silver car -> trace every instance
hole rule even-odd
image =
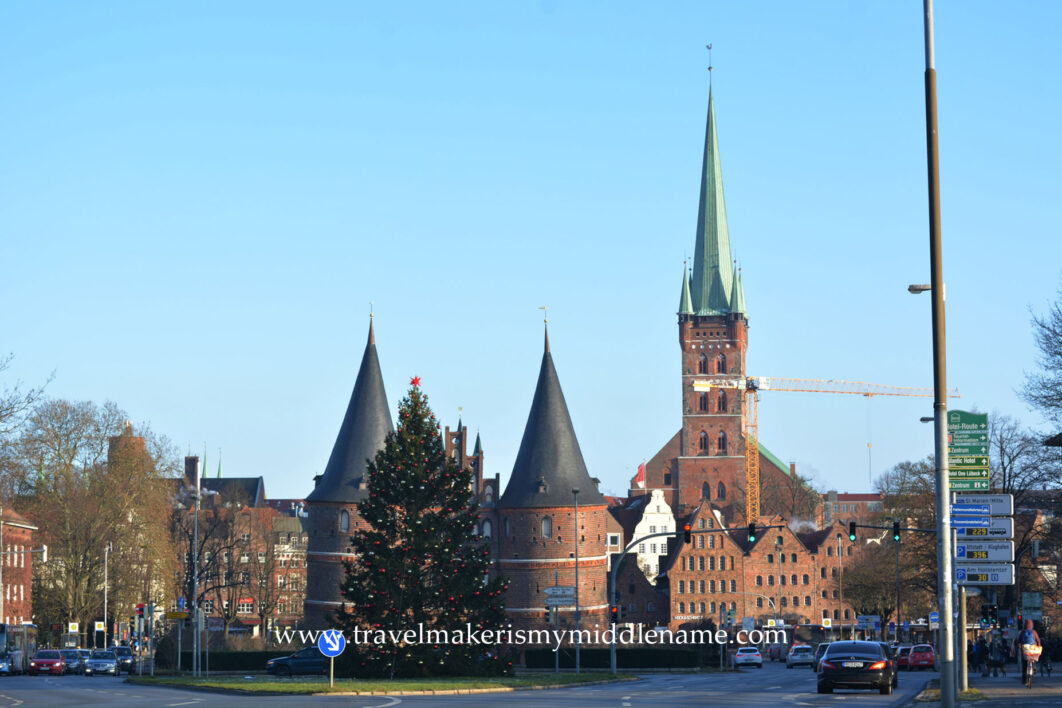
[[[794,645],[791,649],[786,658],[786,667],[791,669],[795,666],[803,665],[804,666],[813,667],[815,662],[815,653],[809,645]]]
[[[109,674],[115,676],[119,676],[119,669],[117,656],[112,651],[100,650],[94,650],[89,659],[85,662],[84,675],[89,676],[100,674]]]

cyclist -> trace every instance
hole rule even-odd
[[[1042,649],[1040,637],[1033,627],[1032,619],[1026,619],[1024,630],[1019,634],[1018,641],[1021,647],[1022,671],[1022,677],[1027,688],[1031,688],[1033,674]]]

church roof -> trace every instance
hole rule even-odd
[[[684,265],[683,274],[683,280],[680,298],[679,314],[693,314],[692,299],[690,284],[687,268]]]
[[[734,280],[722,177],[722,172],[714,110],[714,99],[710,88],[699,200],[699,204],[691,294],[693,312],[698,315],[716,315],[733,311],[731,299],[734,292]]]
[[[510,479],[498,503],[498,508],[523,508],[564,507],[573,505],[573,488],[578,488],[580,505],[605,505],[606,501],[589,475],[579,446],[551,355],[547,333],[545,346],[536,389],[522,440]]]
[[[350,400],[328,463],[315,488],[305,499],[309,502],[328,502],[351,503],[359,501],[367,495],[363,483],[367,463],[383,447],[386,436],[394,430],[391,419],[375,344],[373,327],[370,321],[368,340]]]

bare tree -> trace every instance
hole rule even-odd
[[[1058,463],[1043,445],[1042,436],[1023,428],[1016,419],[994,412],[989,418],[989,457],[991,468],[991,481],[993,490],[1014,495],[1015,508],[1023,507],[1025,501],[1038,491],[1059,486],[1059,474]]]
[[[281,590],[277,585],[278,552],[281,548],[277,541],[272,522],[278,514],[272,508],[255,509],[251,519],[251,536],[254,547],[252,551],[251,566],[251,579],[256,613],[259,618],[259,626],[264,640],[268,640],[268,620],[275,612],[280,602]]]
[[[1042,316],[1033,315],[1032,320],[1034,338],[1039,352],[1038,363],[1039,371],[1027,375],[1022,393],[1024,399],[1056,425],[1062,425],[1062,287],[1060,287],[1058,298],[1048,309],[1047,313]]]

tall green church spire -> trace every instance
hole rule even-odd
[[[733,275],[731,269],[730,245],[723,188],[721,162],[719,154],[713,95],[710,87],[701,181],[693,273],[692,306],[695,313],[699,315],[721,314],[731,311],[730,297],[733,290]]]

